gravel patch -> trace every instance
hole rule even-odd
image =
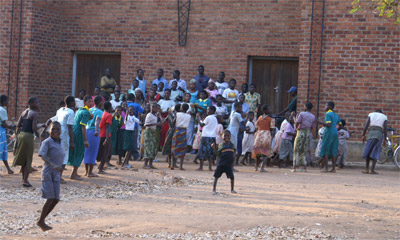
[[[100,230],[95,230],[83,235],[73,235],[73,237],[80,238],[122,238],[145,239],[178,239],[182,240],[187,239],[210,240],[219,239],[283,239],[287,240],[304,239],[327,239],[331,240],[350,239],[339,236],[334,236],[330,234],[327,234],[317,229],[286,227],[262,227],[258,226],[253,228],[248,228],[240,230],[222,232],[220,231],[194,233],[171,233],[149,234],[135,235],[137,234],[125,234],[117,232],[104,231]]]

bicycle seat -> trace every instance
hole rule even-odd
[[[390,127],[386,129],[389,131],[391,131],[395,132],[396,130],[397,129],[393,128]]]

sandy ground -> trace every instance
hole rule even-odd
[[[62,200],[48,218],[48,222],[54,229],[46,233],[41,232],[34,222],[38,217],[44,200],[40,196],[40,172],[34,172],[30,178],[33,188],[27,190],[20,185],[21,174],[6,175],[3,166],[0,178],[0,239],[79,239],[95,237],[116,238],[175,238],[234,239],[252,238],[288,239],[292,233],[292,239],[299,239],[298,233],[304,231],[313,232],[306,239],[400,239],[400,172],[389,166],[378,166],[379,175],[361,175],[361,166],[343,169],[334,174],[320,173],[318,168],[311,168],[308,173],[291,173],[289,169],[269,168],[267,173],[254,172],[252,167],[238,167],[240,172],[235,174],[237,194],[231,194],[228,179],[224,176],[220,179],[217,189],[219,193],[215,196],[211,194],[213,173],[209,171],[199,172],[193,170],[198,167],[190,161],[185,164],[186,171],[168,170],[166,162],[162,161],[154,164],[159,170],[141,170],[142,162],[133,162],[135,170],[108,169],[108,174],[98,178],[85,178],[80,181],[69,181],[61,187]],[[41,160],[35,157],[33,166],[42,166]],[[219,231],[221,235],[213,237],[214,231]],[[83,167],[79,171],[83,175]],[[66,172],[70,173],[70,166]]]

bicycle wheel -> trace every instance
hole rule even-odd
[[[394,162],[396,166],[400,169],[400,145],[395,151],[394,158]]]
[[[389,148],[387,144],[386,145],[381,147],[381,151],[379,159],[377,162],[377,163],[381,164],[385,163],[388,159],[388,156]]]

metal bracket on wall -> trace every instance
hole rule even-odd
[[[186,46],[189,21],[189,17],[191,0],[179,0],[177,1],[178,11],[178,42],[179,46],[183,47]]]

